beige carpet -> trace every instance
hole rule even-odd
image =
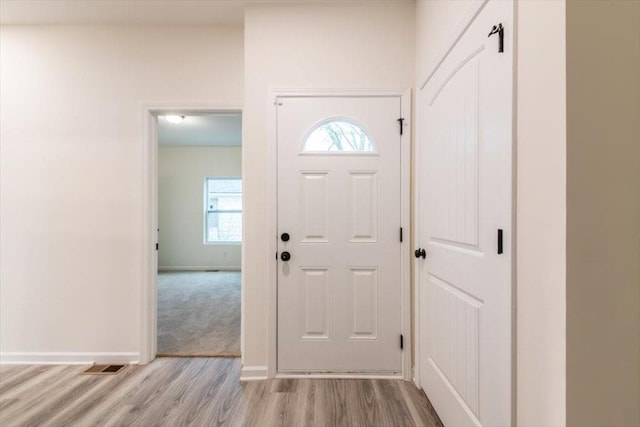
[[[207,356],[230,357],[240,356],[240,272],[169,272],[158,274],[158,356]]]

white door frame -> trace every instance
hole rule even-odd
[[[513,143],[512,152],[512,202],[511,241],[507,244],[511,249],[511,298],[512,302],[511,323],[511,374],[512,382],[511,386],[512,420],[516,420],[516,408],[517,398],[516,394],[517,372],[517,330],[516,326],[517,274],[516,230],[517,206],[516,182],[517,174],[517,141],[516,102],[517,96],[516,73],[517,51],[517,23],[516,19],[517,3],[514,0],[513,9],[512,29],[513,69],[514,74],[512,91],[513,95],[512,139]],[[446,41],[441,47],[437,61],[432,69],[428,70],[425,76],[417,76],[422,79],[420,85],[417,89],[416,104],[419,110],[419,94],[431,79],[464,34],[484,8],[489,0],[482,0],[471,5],[463,17],[453,29]],[[414,335],[415,361],[413,382],[422,389],[420,381],[420,313],[420,275],[416,273],[413,278],[414,304]],[[414,242],[420,242],[420,233],[419,220],[420,212],[419,208],[420,182],[414,177],[413,183],[414,199],[414,226],[412,238]],[[418,118],[419,111],[416,111],[415,140],[415,146],[413,170],[417,170],[421,167],[419,163],[420,155],[420,141],[422,137],[422,126]]]
[[[411,336],[411,285],[410,274],[411,260],[410,256],[411,238],[410,190],[411,176],[411,90],[371,90],[311,89],[271,89],[268,98],[268,164],[267,183],[268,204],[267,208],[268,246],[267,256],[268,264],[268,324],[267,341],[268,345],[267,364],[267,378],[278,377],[277,366],[277,281],[278,271],[275,257],[278,249],[277,210],[277,104],[279,98],[310,97],[398,97],[401,103],[401,115],[405,119],[401,143],[400,171],[401,175],[401,221],[404,237],[401,248],[401,322],[404,339],[404,348],[402,358],[402,378],[411,380],[411,356],[413,346]],[[304,375],[305,378],[318,377],[328,378],[328,375]],[[353,375],[331,375],[331,377],[342,378],[353,377]]]
[[[140,344],[139,363],[146,364],[155,359],[157,352],[157,290],[156,286],[157,268],[157,252],[155,246],[157,242],[158,214],[158,161],[157,116],[166,114],[195,115],[210,113],[242,113],[242,107],[236,106],[194,103],[186,104],[143,104],[142,109],[143,141],[142,162],[143,170],[141,194],[142,211],[141,220],[141,247],[140,312]],[[244,307],[243,301],[240,306]]]

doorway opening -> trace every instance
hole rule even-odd
[[[242,113],[238,110],[150,109],[150,192],[151,228],[155,233],[154,249],[149,264],[148,296],[143,303],[143,314],[147,314],[147,335],[142,339],[147,341],[149,361],[155,357],[240,357],[241,329],[242,182],[242,132]],[[151,302],[149,310],[144,310],[144,302]]]

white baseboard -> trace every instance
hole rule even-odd
[[[213,270],[226,271],[240,271],[242,267],[238,266],[159,266],[157,270],[162,272],[169,271],[209,271]]]
[[[401,375],[395,375],[391,374],[387,375],[360,373],[347,373],[341,374],[337,373],[329,374],[319,374],[311,373],[307,374],[277,373],[275,378],[282,379],[388,379],[401,380],[405,378]]]
[[[90,365],[95,363],[108,364],[137,364],[140,358],[139,353],[119,352],[100,353],[84,352],[0,352],[0,364],[19,364],[42,365]]]
[[[243,366],[241,372],[240,381],[249,381],[266,380],[268,376],[267,373],[267,366]]]

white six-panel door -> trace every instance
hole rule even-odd
[[[401,372],[402,362],[399,340],[401,332],[401,245],[399,235],[401,220],[400,132],[397,120],[400,116],[401,97],[319,97],[279,98],[277,110],[278,213],[277,342],[277,368],[279,373],[360,373],[397,374]],[[355,151],[324,150],[317,145],[304,146],[315,131],[321,132],[325,123],[345,122],[365,132],[370,144]],[[363,137],[342,136],[359,144],[365,142]],[[290,236],[287,242],[281,238],[283,232]],[[283,260],[284,251],[291,255],[289,260]],[[329,131],[342,132],[339,127]]]
[[[512,2],[491,0],[487,3],[418,95],[418,157],[419,237],[416,244],[426,249],[426,259],[417,261],[416,267],[419,278],[420,382],[446,426],[486,425],[491,426],[511,426],[511,285],[512,191],[512,89],[513,78],[512,31]],[[504,52],[499,52],[499,34],[488,37],[493,26],[501,23],[505,29]],[[498,230],[502,230],[503,240],[502,254],[498,253]]]

